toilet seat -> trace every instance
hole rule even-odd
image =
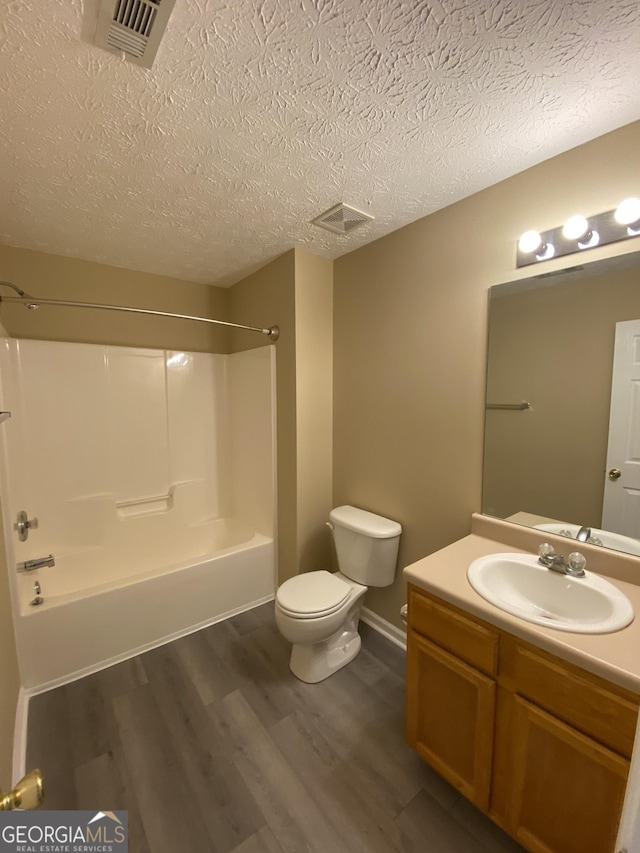
[[[276,600],[279,608],[286,614],[292,618],[301,619],[310,619],[329,615],[340,609],[351,593],[351,586],[343,580],[328,571],[323,570],[304,573],[289,579],[277,590]]]

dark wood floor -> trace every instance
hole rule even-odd
[[[288,671],[289,646],[276,630],[271,603],[68,685],[32,698],[29,707],[27,768],[41,767],[45,778],[45,809],[128,809],[131,853],[204,853],[208,851],[243,853],[341,853],[402,851],[420,853],[515,853],[521,849],[422,762],[403,741],[404,654],[376,632],[362,625],[363,650],[351,664],[318,685],[305,685]]]

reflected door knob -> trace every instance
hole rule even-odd
[[[610,480],[614,481],[620,478],[621,474],[621,470],[617,468],[613,468],[608,472],[608,476]]]

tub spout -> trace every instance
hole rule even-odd
[[[51,554],[46,557],[37,558],[17,563],[17,572],[28,572],[47,566],[55,566],[55,557]]]

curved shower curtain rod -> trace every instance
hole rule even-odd
[[[9,281],[0,281],[0,286],[8,286],[20,295],[16,297],[6,297],[0,296],[0,302],[25,304],[29,310],[34,310],[43,305],[84,308],[108,310],[172,318],[191,320],[257,332],[267,335],[273,343],[279,339],[279,327],[275,325],[268,328],[263,328],[250,326],[208,318],[160,311],[122,306],[64,300],[46,299],[39,299],[28,294]]]

